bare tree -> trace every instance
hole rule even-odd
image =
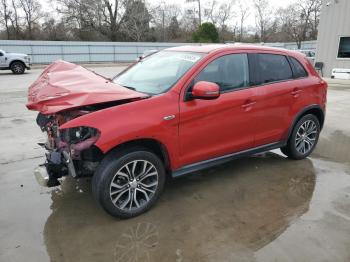
[[[138,42],[146,39],[149,32],[149,25],[151,17],[146,6],[146,3],[142,0],[129,0],[125,8],[125,12],[122,18],[121,26],[124,33],[127,37],[134,41]]]
[[[228,30],[227,24],[228,22],[235,14],[232,9],[235,2],[235,0],[227,0],[227,1],[220,4],[217,0],[213,0],[209,2],[208,2],[204,9],[205,11],[204,16],[206,20],[208,20],[216,26],[219,30],[220,36],[221,34],[221,39],[224,40],[223,37]]]
[[[254,0],[256,24],[258,31],[259,31],[260,41],[265,42],[267,39],[267,32],[271,22],[271,17],[272,11],[268,0]]]
[[[249,5],[248,7],[245,3],[247,2],[244,2],[241,0],[238,3],[239,18],[240,28],[239,41],[242,41],[244,33],[244,23],[246,19],[247,19],[250,14],[249,9]]]
[[[176,4],[165,4],[163,1],[162,3],[147,7],[151,17],[151,21],[154,26],[155,30],[154,34],[157,39],[161,39],[162,41],[166,41],[170,38],[174,38],[180,33],[172,31],[180,25],[178,25],[181,14],[182,14],[180,6]]]
[[[6,32],[7,36],[7,39],[10,39],[10,19],[10,9],[9,4],[7,0],[1,0],[0,5],[1,3],[2,8],[0,10],[0,23],[4,25],[5,27]]]
[[[109,1],[105,0],[58,0],[59,4],[57,11],[64,16],[62,17],[66,23],[72,30],[78,34],[80,39],[90,38],[94,36],[104,36],[114,42],[117,38],[117,34],[119,30],[119,24],[120,16],[119,12],[120,6],[120,0],[113,0]]]
[[[104,6],[103,8],[102,6],[104,21],[108,26],[109,31],[110,29],[110,40],[112,41],[116,41],[118,32],[120,27],[119,18],[121,5],[120,0],[113,0],[111,1],[107,0],[103,0]]]
[[[230,0],[226,1],[220,5],[217,14],[217,22],[221,30],[225,30],[228,20],[230,20],[235,14],[232,10],[235,0]]]
[[[24,19],[25,19],[29,37],[29,39],[33,39],[33,29],[34,25],[39,19],[42,15],[41,4],[37,1],[39,0],[19,0],[19,2],[20,6],[24,13]]]
[[[202,22],[202,14],[201,10],[202,12],[201,8],[202,10],[201,4],[201,0],[186,0],[187,4],[188,3],[196,2],[198,5],[198,10],[199,26],[200,26]]]
[[[213,1],[208,2],[204,9],[204,18],[208,21],[209,21],[215,25],[217,21],[216,15],[216,11],[218,4],[219,3],[215,0],[211,0]]]
[[[11,27],[13,28],[14,34],[15,39],[18,39],[20,37],[21,33],[21,29],[20,18],[17,11],[19,7],[19,5],[15,0],[11,0],[11,10],[9,14],[9,19],[11,23]]]
[[[316,39],[317,35],[317,28],[319,21],[319,16],[321,5],[321,0],[300,0],[295,4],[291,5],[286,8],[279,9],[277,12],[281,21],[281,26],[283,31],[293,39],[296,43],[299,49],[301,48],[301,42],[310,39]]]

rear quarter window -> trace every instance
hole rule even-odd
[[[274,54],[257,54],[257,61],[256,66],[259,73],[259,79],[258,84],[263,84],[280,81],[291,79],[293,78],[293,73],[290,65],[286,56],[282,55]]]
[[[302,78],[307,76],[308,75],[307,72],[301,63],[296,59],[292,57],[289,57],[291,64],[293,68],[293,74],[294,78]]]

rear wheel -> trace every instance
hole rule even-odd
[[[155,203],[164,187],[165,177],[165,170],[162,161],[153,153],[143,148],[135,148],[127,150],[114,152],[106,156],[95,173],[93,179],[92,184],[94,197],[107,212],[113,216],[120,218],[128,218],[136,216],[150,209]]]
[[[22,62],[16,61],[17,62],[13,62],[10,67],[11,71],[15,74],[23,74],[25,71],[25,66]]]
[[[310,155],[315,148],[319,138],[320,130],[320,124],[318,119],[315,115],[309,114],[304,116],[298,121],[294,127],[286,146],[280,149],[283,153],[289,157],[289,158],[297,160],[305,158]]]

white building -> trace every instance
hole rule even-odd
[[[342,76],[350,77],[350,0],[323,0],[317,41],[316,62],[320,62],[324,63],[323,71],[323,75],[327,77],[331,77],[332,70],[336,68],[341,69],[346,69],[349,73]]]

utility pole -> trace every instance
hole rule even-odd
[[[201,24],[201,1],[200,0],[196,0],[198,1],[199,15],[199,27]]]

